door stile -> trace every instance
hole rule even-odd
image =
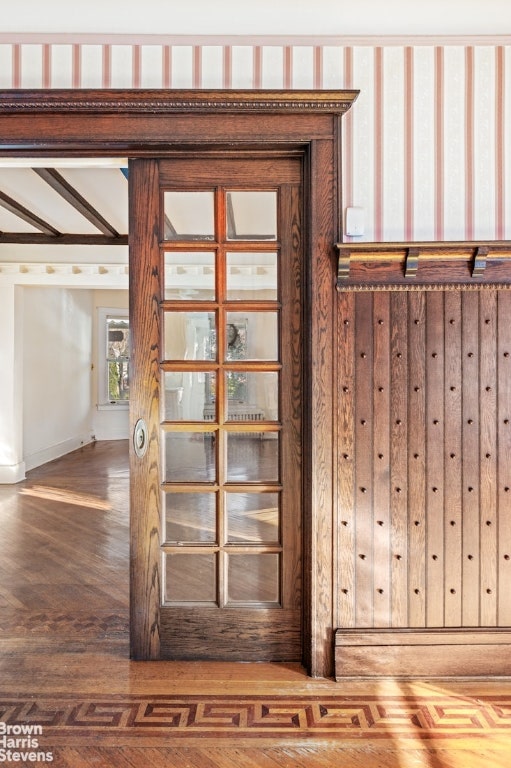
[[[136,425],[141,419],[145,422],[147,438],[137,456],[134,441],[130,439],[130,637],[132,658],[140,660],[155,660],[160,658],[161,538],[160,443],[160,303],[162,292],[158,223],[160,219],[160,201],[158,161],[150,159],[137,159],[129,163],[129,210],[130,232],[129,244],[131,357],[130,416],[130,434],[134,435]]]
[[[282,411],[287,428],[282,432],[282,455],[298,469],[301,478],[303,462],[302,414],[304,401],[302,391],[303,361],[303,310],[302,301],[304,270],[303,257],[290,260],[292,271],[285,280],[281,279],[282,339],[282,369],[289,371],[289,385],[282,389]],[[282,492],[286,507],[296,512],[284,522],[282,533],[282,545],[288,554],[282,574],[283,594],[289,596],[292,601],[284,607],[302,611],[303,601],[302,558],[303,514],[303,491],[301,483],[287,483]],[[281,237],[281,248],[284,253],[303,253],[302,242],[302,195],[299,186],[282,185],[280,198],[282,219],[291,225],[283,231]]]
[[[311,143],[306,169],[309,197],[306,203],[308,211],[308,242],[313,244],[306,282],[307,292],[305,299],[308,315],[305,325],[307,346],[303,397],[310,405],[305,426],[304,437],[307,448],[304,470],[305,503],[304,554],[303,570],[307,599],[304,603],[304,637],[308,638],[304,651],[304,662],[312,677],[331,677],[334,668],[333,651],[334,642],[333,627],[334,584],[333,580],[334,554],[332,533],[336,526],[333,516],[334,511],[333,462],[334,458],[333,381],[333,353],[334,331],[333,323],[335,300],[332,289],[332,252],[331,243],[335,242],[336,232],[337,199],[335,195],[334,173],[336,146],[330,141],[316,140]]]

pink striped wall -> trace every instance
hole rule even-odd
[[[0,88],[358,88],[362,94],[344,120],[344,205],[359,205],[365,208],[366,228],[365,240],[511,239],[511,38],[462,40],[397,39],[392,41],[317,39],[313,40],[210,38],[139,38],[92,36],[0,36]]]

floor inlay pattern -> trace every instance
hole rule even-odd
[[[97,611],[93,614],[86,611],[60,612],[55,610],[35,612],[11,608],[7,609],[3,608],[0,629],[0,636],[17,637],[28,635],[51,636],[57,639],[72,636],[97,638],[124,639],[128,636],[129,628],[127,612]]]
[[[215,737],[322,738],[348,740],[398,738],[410,738],[425,740],[489,735],[511,736],[511,694],[488,697],[484,700],[436,695],[429,697],[419,696],[336,696],[328,695],[306,696],[195,696],[191,695],[71,697],[63,695],[37,697],[10,695],[0,697],[0,720],[10,726],[37,724],[43,727],[45,743],[53,745],[72,743],[90,743],[92,734],[95,742],[114,743],[121,738],[124,744],[134,739],[149,744],[154,738],[161,745],[166,739]]]

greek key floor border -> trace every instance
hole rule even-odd
[[[496,735],[511,739],[511,691],[509,695],[493,695],[483,700],[449,696],[336,696],[330,695],[298,696],[228,696],[168,695],[144,696],[126,695],[70,697],[65,695],[43,696],[0,695],[0,721],[11,727],[35,724],[42,726],[45,744],[53,746],[94,742],[106,744],[129,743],[162,745],[172,743],[175,739],[234,738],[302,739],[307,738],[349,741],[412,738],[417,740],[454,739]],[[10,733],[21,730],[11,728]]]

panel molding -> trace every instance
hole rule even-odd
[[[439,290],[480,289],[485,287],[508,286],[511,282],[511,241],[494,241],[397,242],[379,243],[336,244],[338,255],[337,284],[338,290],[362,291],[367,290]]]
[[[392,629],[356,630],[337,629],[335,636],[335,679],[339,681],[350,678],[365,679],[388,677],[405,679],[412,678],[421,678],[500,677],[508,677],[511,663],[511,631],[507,629],[440,629]]]
[[[302,114],[306,111],[342,114],[348,110],[359,95],[359,90],[329,90],[315,91],[307,90],[285,91],[247,89],[243,90],[151,90],[135,89],[128,92],[122,89],[114,89],[90,91],[82,98],[78,98],[76,89],[52,89],[45,91],[43,100],[39,90],[13,90],[0,91],[0,112],[5,113],[46,113],[61,109],[67,112],[89,112],[93,109],[99,113],[122,112],[128,114],[144,113],[159,114],[199,112],[203,113],[228,112],[249,113],[260,112],[283,113],[298,112]]]

